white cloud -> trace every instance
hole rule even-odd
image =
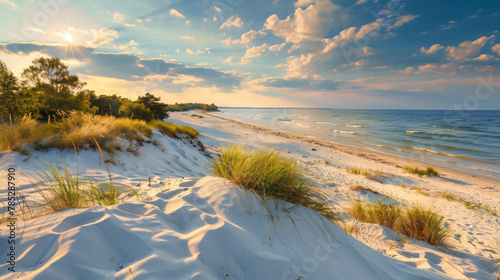
[[[192,51],[191,51],[188,47],[186,50],[186,53],[192,55],[196,53]]]
[[[485,54],[481,54],[481,55],[477,57],[472,59],[473,60],[482,61],[486,61],[494,59],[495,57],[491,55]]]
[[[15,7],[18,5],[14,3],[7,0],[0,0],[0,3],[4,3],[12,6]]]
[[[113,18],[113,22],[120,23],[124,21],[124,15],[120,14],[117,11],[115,14],[114,12]]]
[[[240,19],[237,15],[235,16],[233,15],[223,23],[220,27],[220,29],[222,29],[226,27],[228,27],[228,28],[232,26],[239,28],[243,26],[243,22],[241,18]]]
[[[335,23],[336,14],[341,11],[341,7],[332,3],[330,0],[318,0],[314,1],[310,0],[300,0],[295,4],[296,9],[293,15],[289,15],[286,19],[280,20],[278,16],[274,14],[268,17],[264,26],[267,30],[271,30],[276,36],[285,38],[285,42],[299,43],[304,40],[319,40],[324,37]]]
[[[232,65],[233,63],[232,64],[233,58],[233,56],[231,56],[224,60],[225,63],[228,63]]]
[[[395,27],[399,27],[406,23],[407,23],[420,16],[410,15],[405,15],[403,16],[399,16],[394,24],[387,29],[391,29]]]
[[[240,62],[240,64],[246,64],[251,61],[249,60],[252,58],[258,57],[262,55],[266,50],[268,46],[265,42],[263,45],[259,46],[255,46],[247,49],[245,54],[242,58]]]
[[[361,56],[368,56],[373,54],[374,52],[373,53],[373,48],[366,46],[361,48],[362,51]]]
[[[281,43],[283,44],[278,44],[270,46],[269,49],[271,51],[278,52],[282,50],[286,45],[286,43]]]
[[[491,50],[494,52],[496,52],[499,56],[500,54],[500,43],[497,44],[493,46],[492,46]]]
[[[186,18],[185,17],[183,14],[176,10],[172,8],[170,11],[170,15],[172,15],[176,17],[182,18]]]
[[[224,43],[228,45],[232,43],[233,44],[247,44],[256,39],[261,38],[267,34],[267,33],[261,30],[259,31],[258,31],[251,30],[247,32],[243,34],[242,34],[240,39],[232,40],[229,38],[222,41]]]
[[[127,49],[127,46],[125,45],[119,45],[119,49]]]
[[[478,55],[481,49],[486,43],[490,39],[494,37],[493,35],[489,37],[483,36],[474,41],[465,41],[457,46],[450,46],[446,48],[448,55],[452,58],[456,60],[461,60],[469,58]]]
[[[444,47],[442,45],[438,44],[433,44],[429,49],[425,49],[425,47],[423,47],[420,49],[421,53],[428,55],[433,54],[442,49],[444,49]]]
[[[130,41],[129,41],[128,45],[131,46],[135,46],[139,44],[140,43],[138,43],[133,40],[132,40]]]
[[[38,27],[30,26],[29,26],[25,29],[28,31],[40,33],[46,33],[45,31]]]
[[[138,19],[137,17],[136,22],[141,23],[143,20],[139,18]]]
[[[359,0],[354,4],[359,5],[367,2],[367,0]]]
[[[194,41],[196,39],[192,36],[182,36],[179,38],[186,40],[190,40]]]
[[[408,67],[404,70],[400,71],[397,71],[402,74],[410,74],[414,72],[414,67]]]
[[[92,40],[87,42],[88,46],[93,48],[110,43],[115,39],[113,38],[118,38],[118,32],[114,30],[111,30],[107,28],[103,28],[98,30],[92,29],[91,32],[93,34],[93,38]]]
[[[188,20],[185,22],[187,26],[188,25],[190,24],[190,20]]]

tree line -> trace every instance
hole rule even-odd
[[[31,65],[23,70],[20,80],[10,71],[5,63],[0,60],[0,117],[15,120],[28,116],[34,119],[48,120],[60,118],[67,111],[80,111],[93,114],[139,119],[147,121],[168,118],[168,111],[183,111],[197,109],[211,111],[218,110],[217,106],[213,104],[189,103],[169,105],[161,102],[160,98],[148,93],[139,97],[135,101],[115,95],[97,95],[94,90],[84,88],[86,83],[80,80],[77,75],[71,75],[66,65],[58,58],[46,58],[42,57],[33,61]]]

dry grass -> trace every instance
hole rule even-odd
[[[369,191],[375,194],[380,194],[380,193],[376,191],[366,187],[359,185],[354,185],[356,186],[352,186],[348,189],[350,190],[353,191]]]
[[[424,195],[425,196],[431,196],[421,188],[419,187],[411,187],[410,190],[413,190],[420,194]]]
[[[454,200],[458,201],[460,199],[458,198],[454,195],[450,193],[441,193],[440,196],[441,198],[445,198],[449,200]]]
[[[79,148],[97,148],[95,138],[102,149],[107,152],[111,153],[125,149],[122,143],[123,138],[132,142],[137,141],[140,145],[145,141],[144,136],[151,137],[151,130],[156,127],[163,133],[171,137],[178,137],[178,134],[185,134],[192,138],[196,138],[199,134],[199,132],[190,127],[155,121],[148,123],[144,121],[127,118],[117,118],[110,116],[103,116],[87,114],[80,112],[72,112],[65,114],[58,122],[40,123],[27,117],[17,122],[0,125],[0,151],[12,150],[25,154],[29,154],[29,149],[38,149],[57,148],[64,149],[76,147]]]
[[[416,174],[420,176],[425,176],[429,177],[432,175],[439,177],[440,175],[438,171],[431,167],[427,167],[427,169],[421,169],[417,167],[414,167],[406,166],[404,169],[405,172],[412,174]]]

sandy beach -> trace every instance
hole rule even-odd
[[[120,152],[114,159],[117,164],[109,166],[112,179],[123,192],[123,203],[115,206],[83,209],[70,209],[18,223],[17,272],[13,275],[5,269],[8,264],[1,264],[0,279],[300,279],[496,279],[495,260],[500,259],[500,218],[480,209],[467,209],[462,202],[440,198],[441,193],[450,193],[461,199],[489,207],[493,211],[500,212],[500,190],[497,182],[438,168],[443,177],[421,177],[403,172],[403,166],[426,166],[416,162],[263,128],[198,111],[203,118],[192,117],[190,112],[176,112],[166,121],[191,126],[200,132],[199,140],[206,146],[207,154],[185,141],[170,138],[154,132],[161,145],[146,144],[140,147],[138,156]],[[209,155],[215,156],[227,144],[240,144],[258,148],[276,148],[285,156],[296,159],[310,181],[319,186],[348,224],[354,221],[345,212],[354,200],[371,201],[388,196],[396,203],[406,205],[417,204],[430,207],[444,217],[445,224],[452,232],[448,240],[450,248],[432,246],[424,242],[408,238],[406,243],[401,242],[402,235],[380,225],[359,223],[355,232],[350,235],[334,224],[324,220],[311,210],[303,207],[293,214],[294,225],[285,215],[276,222],[271,219],[260,201],[247,191],[234,188],[227,180],[211,176]],[[0,169],[16,168],[21,189],[29,204],[35,206],[43,202],[32,185],[45,161],[61,166],[63,162],[70,169],[94,178],[106,178],[107,174],[98,152],[84,149],[78,153],[53,149],[48,151],[37,151],[28,157],[15,152],[1,154]],[[348,173],[348,167],[379,172],[376,178]],[[8,233],[2,224],[2,256],[7,254],[4,244]],[[353,191],[348,188],[359,184],[374,191]],[[143,197],[139,201],[129,192],[131,186]]]

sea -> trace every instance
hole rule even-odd
[[[350,146],[360,147],[382,153],[427,163],[431,165],[444,167],[471,175],[487,178],[500,181],[500,111],[432,110],[361,110],[339,109],[253,108],[221,108],[214,114],[280,131],[297,134]]]

